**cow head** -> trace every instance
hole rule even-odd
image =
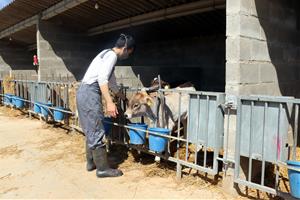
[[[152,109],[153,103],[154,103],[152,98],[145,92],[137,92],[131,97],[128,103],[127,110],[126,108],[125,114],[126,118],[130,119],[131,118],[139,117],[143,116],[148,117],[151,119],[155,118]]]

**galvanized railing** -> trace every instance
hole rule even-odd
[[[187,114],[188,118],[186,135],[181,134],[182,126],[180,117],[176,124],[176,129],[171,135],[165,135],[147,131],[145,133],[167,138],[168,144],[165,153],[157,153],[150,151],[147,145],[131,145],[128,134],[128,129],[140,130],[126,125],[128,121],[123,114],[127,106],[125,101],[118,100],[120,116],[112,122],[106,122],[114,125],[109,135],[108,139],[109,143],[116,143],[126,145],[131,148],[151,154],[173,162],[177,164],[177,176],[181,178],[182,168],[183,166],[192,168],[208,174],[215,175],[219,172],[219,161],[223,162],[225,170],[229,162],[235,164],[235,174],[234,179],[235,183],[270,193],[278,195],[279,167],[284,167],[291,168],[284,164],[287,159],[296,159],[296,149],[299,133],[298,125],[300,100],[292,98],[257,96],[244,96],[238,97],[236,109],[237,115],[237,123],[235,139],[235,155],[234,159],[228,158],[228,147],[229,127],[231,111],[235,109],[231,104],[225,104],[225,93],[189,91],[172,89],[159,89],[157,97],[160,97],[167,93],[177,94],[178,105],[177,112],[180,113],[182,106],[181,102],[184,94],[189,96]],[[61,106],[65,109],[61,111],[73,116],[74,120],[69,126],[81,130],[76,113],[76,108],[69,109],[70,96],[68,90],[72,83],[52,82],[40,82],[15,80],[15,95],[22,97],[30,104],[29,109],[32,109],[33,104],[37,102],[44,103],[50,102],[54,105],[48,107],[55,110],[57,106]],[[275,164],[275,181],[273,186],[266,185],[265,170],[268,164]],[[125,95],[139,91],[141,88],[130,88],[121,86],[121,89]],[[260,176],[259,180],[253,180],[257,168],[260,169]],[[292,143],[288,143],[288,133],[293,133],[293,139]],[[228,119],[224,127],[224,112],[226,110]],[[0,94],[3,94],[3,81],[0,80]],[[175,146],[175,151],[170,150],[171,145]]]
[[[278,194],[279,174],[279,167],[288,167],[284,164],[290,157],[289,155],[291,151],[294,159],[295,158],[298,136],[298,123],[299,105],[300,101],[293,98],[284,97],[250,96],[243,96],[238,98],[237,111],[237,127],[236,138],[235,161],[235,182],[239,184],[264,191],[273,194]],[[275,165],[275,181],[271,186],[270,184],[266,185],[266,169],[267,165]],[[292,144],[289,140],[289,138],[294,138]],[[289,134],[294,134],[294,136],[289,137]],[[260,175],[260,179],[255,178]],[[242,158],[244,162],[240,162]]]
[[[4,96],[4,90],[3,81],[4,80],[0,79],[0,106],[3,102],[3,96],[4,98],[3,94]]]
[[[148,147],[144,145],[131,145],[129,141],[128,135],[123,128],[135,129],[125,125],[126,121],[124,118],[120,117],[114,125],[120,127],[119,129],[111,133],[109,140],[112,142],[123,144],[129,146],[134,149],[148,153],[176,163],[177,163],[177,176],[181,178],[182,166],[189,167],[212,175],[216,175],[220,169],[218,161],[223,159],[219,155],[223,147],[223,133],[224,119],[222,106],[225,100],[225,93],[203,92],[190,91],[171,89],[159,89],[158,94],[170,93],[177,94],[176,98],[178,98],[178,109],[173,113],[181,113],[182,105],[181,103],[183,95],[188,96],[188,106],[187,114],[188,118],[186,135],[180,135],[182,128],[180,116],[175,124],[176,128],[172,135],[164,135],[147,131],[148,134],[157,135],[168,139],[167,147],[165,152],[161,154],[150,151]],[[136,92],[140,90],[136,88],[124,88],[125,93]],[[121,101],[121,110],[126,111],[126,103]],[[175,149],[171,152],[170,147],[172,144]],[[190,156],[194,153],[193,158]]]
[[[69,96],[68,91],[71,83],[59,82],[41,82],[22,80],[14,80],[10,81],[14,87],[13,91],[14,91],[13,95],[17,96],[23,99],[25,103],[25,107],[30,114],[30,117],[34,113],[33,109],[35,104],[41,106],[41,105],[49,111],[50,114],[53,118],[53,111],[59,111],[65,114],[64,120],[65,124],[69,125],[69,117],[75,114],[69,109]],[[4,95],[3,91],[0,95],[2,98]],[[44,119],[48,120],[48,116]],[[3,80],[0,84],[4,85],[3,84]],[[4,88],[2,85],[2,92]],[[43,115],[37,114],[41,117]]]

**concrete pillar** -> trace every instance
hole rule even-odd
[[[44,21],[40,21],[37,27],[37,46],[39,59],[40,69],[40,80],[48,80],[59,79],[66,80],[67,78],[70,80],[81,80],[88,66],[92,59],[97,53],[95,50],[95,45],[85,37],[73,31],[68,30],[61,26],[56,25],[52,23]]]
[[[226,33],[226,87],[227,101],[235,101],[234,95],[251,95],[255,94],[264,95],[279,95],[299,97],[300,91],[299,83],[300,79],[300,68],[299,64],[300,48],[299,29],[297,21],[299,19],[296,13],[300,11],[294,3],[297,1],[263,0],[227,0],[226,15],[227,26]],[[229,148],[228,157],[233,159],[235,147],[235,136],[236,120],[234,114],[231,118],[231,126],[229,132]],[[224,186],[229,189],[231,187],[230,183],[233,175],[233,170],[230,169],[224,182]]]
[[[300,88],[294,87],[299,83],[300,79],[299,54],[300,56],[299,46],[299,29],[297,26],[297,16],[295,7],[291,0],[290,2],[275,0],[276,1],[262,0],[243,0],[239,1],[235,0],[229,0],[227,3],[227,33],[226,47],[226,90],[227,94],[252,94],[275,95],[294,96],[298,97],[300,93]]]

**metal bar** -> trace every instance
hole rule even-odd
[[[176,163],[180,163],[180,165],[181,165],[195,169],[212,175],[216,175],[216,173],[212,170],[208,168],[205,168],[201,166],[181,160],[178,160],[177,158],[165,156],[164,155],[153,152],[140,147],[141,146],[126,144],[117,141],[113,141],[117,144],[125,145],[132,148],[140,151],[143,152],[156,156],[158,156],[166,160]]]
[[[292,156],[293,160],[296,160],[296,151],[297,147],[298,135],[298,124],[299,106],[297,103],[295,106],[295,114],[294,129],[294,139],[293,150],[293,154]]]
[[[280,140],[279,136],[280,138],[280,123],[282,108],[282,103],[279,104],[278,122],[278,128],[276,141],[277,145],[275,146],[277,146],[276,151],[276,157],[277,161],[280,160],[280,155],[281,147]],[[277,162],[276,163],[276,169],[275,173],[276,171],[275,184],[275,188],[276,192],[278,190],[279,174],[279,168]]]
[[[227,164],[228,156],[228,148],[229,134],[230,116],[231,110],[231,106],[230,106],[226,109],[228,110],[227,115],[227,122],[226,131],[224,133],[224,147],[225,149],[224,154],[225,174],[226,176],[227,168],[228,162]]]
[[[198,110],[197,108],[198,112],[197,119],[196,134],[196,143],[195,158],[195,164],[197,164],[198,160],[197,162],[198,154],[198,142],[199,144],[198,137],[200,129],[200,118],[201,110],[200,106],[201,108],[200,101],[201,103],[200,98],[200,97],[201,96],[197,95],[197,102],[198,102],[197,106]]]
[[[159,133],[147,130],[145,130],[137,128],[132,127],[125,125],[112,122],[109,122],[104,120],[106,123],[111,124],[116,126],[120,126],[125,128],[132,129],[138,131],[147,132],[152,134],[153,135],[163,137],[165,138],[177,140],[185,142],[187,141],[186,139],[178,138],[173,136],[161,134]]]
[[[203,166],[206,167],[207,155],[208,138],[208,134],[209,118],[209,96],[206,96],[206,118],[207,116],[206,121],[206,128],[205,133],[206,137],[205,138],[204,153],[204,159]]]
[[[252,182],[244,181],[246,180],[236,179],[235,182],[242,185],[250,187],[256,189],[264,191],[268,193],[276,195],[277,193],[278,192],[274,189],[269,187],[263,186]]]
[[[248,181],[252,182],[251,181],[252,169],[252,141],[253,127],[252,129],[253,123],[252,121],[253,117],[253,113],[254,101],[251,101],[250,119],[250,129],[249,144],[249,159],[248,174]]]
[[[179,157],[179,153],[180,143],[179,138],[180,140],[180,123],[181,119],[180,115],[181,111],[181,100],[182,96],[180,92],[179,94],[178,104],[178,117],[179,115],[178,119],[177,130],[178,128],[177,137],[177,159],[180,160]],[[182,174],[181,175],[182,171],[182,168],[179,162],[177,162],[177,168],[176,166],[177,172],[177,178],[181,178]]]
[[[240,96],[240,98],[241,100],[254,101],[266,102],[281,103],[295,102],[298,101],[300,102],[300,100],[297,100],[293,97],[275,97],[274,99],[274,96],[256,96],[252,95],[254,96]]]
[[[265,165],[264,150],[265,137],[265,133],[266,121],[268,116],[267,115],[268,104],[266,101],[264,104],[264,113],[263,126],[262,141],[262,164],[261,181],[261,185],[264,185],[265,171]]]
[[[240,150],[241,140],[240,142],[241,136],[241,120],[242,112],[241,99],[237,98],[237,128],[236,133],[235,150],[235,167],[234,178],[236,182],[239,178],[240,168]]]

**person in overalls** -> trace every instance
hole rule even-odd
[[[105,142],[105,134],[103,122],[104,117],[102,105],[102,95],[106,101],[107,113],[114,118],[117,116],[118,112],[116,105],[113,103],[112,98],[109,93],[110,88],[115,94],[121,98],[125,98],[118,89],[114,73],[114,69],[117,59],[123,60],[127,58],[133,51],[135,47],[135,42],[132,36],[121,34],[116,43],[114,48],[104,50],[95,57],[89,66],[82,80],[82,82],[76,96],[77,100],[77,106],[80,124],[85,135],[86,139],[86,149],[87,171],[91,171],[95,169],[97,177],[117,177],[123,175],[122,171],[118,169],[111,169],[108,163]]]

